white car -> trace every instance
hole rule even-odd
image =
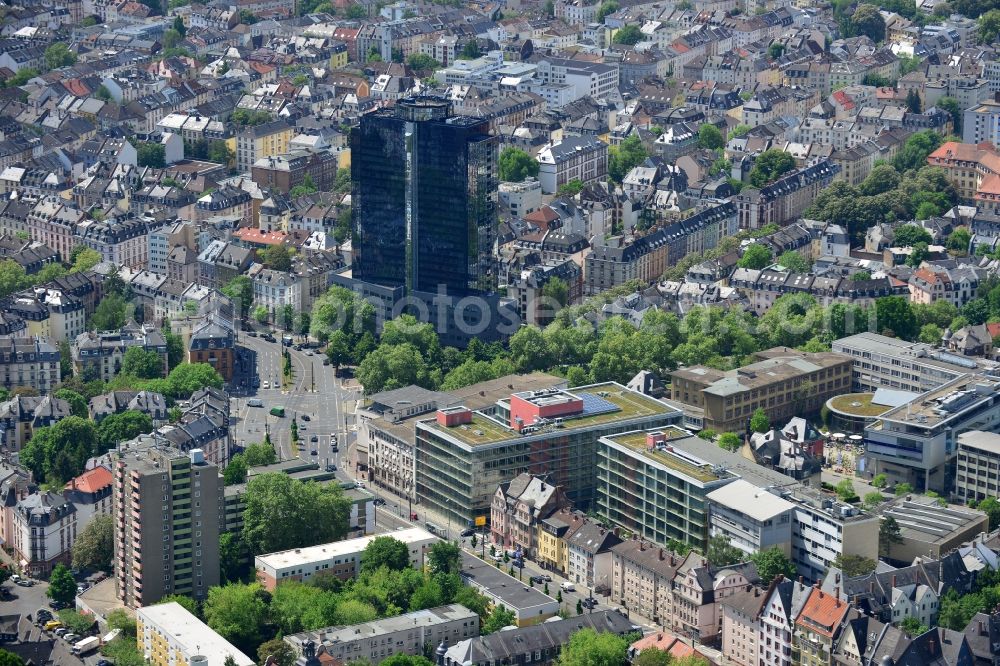
[[[264,381],[262,384],[262,389],[269,389],[270,387],[270,382],[268,381]]]
[[[571,592],[575,591],[575,587],[573,583],[566,581],[567,582],[562,582],[560,586],[563,591]]]

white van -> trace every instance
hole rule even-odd
[[[251,398],[247,400],[247,405],[251,407],[263,407],[264,405],[262,399],[258,398]]]
[[[575,591],[575,587],[572,582],[566,581],[567,582],[562,582],[560,586],[562,590],[567,592],[571,592]]]

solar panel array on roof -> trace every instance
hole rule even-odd
[[[588,416],[618,411],[619,409],[616,405],[595,394],[581,392],[578,396],[583,400],[583,415]]]

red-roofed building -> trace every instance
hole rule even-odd
[[[648,635],[630,645],[628,653],[629,658],[632,662],[643,650],[660,650],[668,653],[675,660],[690,656],[699,657],[707,661],[708,657],[697,650],[683,639],[667,631],[662,631]]]
[[[544,206],[539,209],[530,213],[522,218],[527,222],[537,227],[543,231],[549,231],[552,223],[560,219],[560,216],[549,206]]]
[[[959,198],[967,203],[978,199],[977,194],[984,186],[995,193],[991,197],[988,192],[983,195],[988,200],[992,199],[996,205],[996,192],[999,188],[996,179],[986,182],[990,177],[1000,175],[1000,154],[991,143],[985,142],[978,145],[954,142],[946,142],[928,156],[927,161],[930,165],[942,168],[948,178],[956,188]]]
[[[82,530],[94,515],[112,515],[112,500],[113,476],[109,468],[102,466],[98,466],[86,471],[66,484],[64,491],[64,497],[76,505],[77,519]]]
[[[798,663],[809,666],[832,663],[831,658],[835,642],[847,617],[850,607],[847,602],[839,598],[839,589],[834,596],[817,587],[813,588],[796,620],[793,639],[793,655],[796,651],[799,656]]]
[[[262,249],[270,246],[284,244],[287,239],[287,233],[282,231],[265,231],[256,227],[246,227],[237,230],[233,233],[233,237],[241,244],[252,249]]]

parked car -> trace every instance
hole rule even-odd
[[[571,582],[565,581],[560,584],[561,589],[564,591],[571,592],[575,591],[575,585]]]
[[[252,331],[246,331],[246,335],[250,337],[254,337],[254,338],[258,337],[258,334],[254,331],[250,330]]]
[[[314,443],[318,443],[318,436],[314,434],[310,437],[310,441]]]
[[[494,561],[498,562],[502,562],[504,558],[503,554],[498,552],[498,553],[493,554],[491,557]]]
[[[589,597],[582,600],[582,606],[588,609],[593,609],[597,605],[597,601],[594,599]]]
[[[310,451],[310,455],[313,456],[318,456],[318,451],[317,449],[313,449]]]
[[[70,630],[67,628],[63,626],[58,626],[60,627],[56,628],[54,632],[56,636],[61,637]]]
[[[331,472],[335,472],[338,470],[337,469],[336,465],[330,464],[326,466],[325,471],[329,473]]]
[[[324,358],[323,363],[324,366],[328,366],[331,365],[330,359],[328,358]]]
[[[50,631],[57,630],[63,626],[62,622],[58,620],[53,619],[46,622],[43,627],[45,631]]]
[[[62,635],[62,638],[66,641],[70,643],[77,641],[81,637],[77,634],[69,632]]]
[[[463,537],[470,537],[475,533],[475,529],[469,528],[464,530],[459,534]]]
[[[311,420],[311,417],[307,414],[302,414],[301,418],[302,420],[307,422]]]

